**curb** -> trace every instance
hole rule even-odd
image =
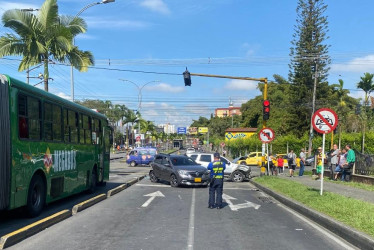
[[[80,203],[76,205],[72,208],[72,215],[76,215],[79,212],[89,207],[90,207],[99,202],[106,199],[107,198],[106,194],[101,194],[99,195],[94,197],[90,199]]]
[[[337,235],[349,242],[353,245],[362,249],[374,249],[374,239],[368,235],[364,233],[351,228],[344,224],[339,222],[328,216],[318,212],[302,204],[276,192],[255,182],[252,180],[250,180],[250,184],[251,183],[264,192],[269,195],[276,199],[280,202],[322,226]]]
[[[107,194],[107,198],[108,198],[122,191],[128,187],[128,184],[126,183],[124,184],[123,184],[115,188],[108,191]]]
[[[61,221],[62,221],[71,216],[71,214],[70,210],[64,210],[62,211],[54,214],[22,228],[1,237],[0,242],[0,249],[3,249],[13,245],[20,242],[25,239],[33,235],[38,233],[47,228]]]

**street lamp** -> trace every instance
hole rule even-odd
[[[119,79],[120,81],[129,82],[133,84],[138,90],[138,114],[140,115],[141,106],[142,100],[142,89],[146,86],[151,83],[157,82],[161,82],[158,80],[151,81],[146,83],[141,86],[140,86],[136,83],[132,81],[125,79]],[[140,122],[138,122],[138,128],[140,134]],[[139,120],[140,118],[140,116],[138,118]]]
[[[76,18],[81,15],[84,11],[93,6],[97,5],[111,3],[116,1],[114,0],[103,0],[100,2],[95,2],[87,5],[80,10],[75,16],[75,18]],[[74,103],[74,80],[73,69],[73,65],[71,65],[71,98]],[[73,37],[73,47],[75,44],[75,40]]]

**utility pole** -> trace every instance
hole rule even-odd
[[[318,62],[316,58],[315,65],[315,75],[314,82],[313,93],[312,106],[312,110],[310,122],[310,126],[309,141],[308,150],[308,154],[310,157],[312,150],[312,139],[313,131],[312,118],[315,111],[315,106],[316,92],[318,77]]]

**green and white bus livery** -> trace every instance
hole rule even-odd
[[[109,177],[110,150],[112,137],[112,130],[106,117],[99,113],[24,83],[6,75],[0,75],[0,210],[8,210],[25,206],[30,216],[37,216],[42,210],[45,204],[86,190],[93,191],[98,183],[104,183]]]

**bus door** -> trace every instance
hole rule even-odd
[[[109,180],[109,176],[110,158],[110,152],[111,146],[113,143],[113,132],[111,127],[107,126],[106,125],[103,129],[103,134],[104,138],[103,143],[104,141],[103,154],[104,164],[103,162],[104,169],[103,174],[105,179]]]

